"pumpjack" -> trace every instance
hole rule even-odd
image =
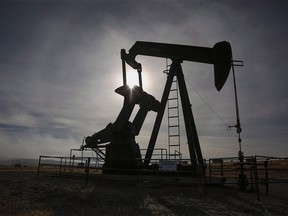
[[[124,102],[123,107],[114,123],[109,123],[106,128],[90,136],[86,137],[84,148],[91,148],[97,152],[105,161],[103,168],[105,170],[112,170],[148,168],[151,160],[163,117],[169,94],[174,77],[177,77],[184,119],[190,157],[191,163],[191,167],[200,167],[204,165],[201,149],[187,90],[181,65],[185,61],[189,61],[210,64],[214,64],[214,77],[216,90],[220,91],[224,85],[230,72],[232,60],[232,52],[230,44],[226,41],[218,42],[211,48],[195,46],[138,41],[130,48],[127,54],[124,48],[121,51],[123,85],[114,91],[124,97]],[[141,55],[155,57],[170,59],[172,63],[170,67],[162,97],[160,102],[151,95],[145,92],[142,87],[142,65],[135,60],[137,55]],[[153,111],[157,113],[145,157],[142,160],[139,146],[134,139],[140,132],[142,126],[149,111]],[[138,72],[139,86],[129,87],[126,80],[126,63]],[[133,121],[129,121],[135,105],[139,105],[140,107]]]

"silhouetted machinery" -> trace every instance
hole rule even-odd
[[[192,168],[204,165],[203,159],[197,132],[181,65],[182,61],[190,61],[210,64],[214,64],[214,76],[216,89],[220,91],[226,81],[230,71],[232,58],[232,53],[230,44],[225,41],[216,43],[213,48],[148,42],[137,41],[131,48],[127,54],[123,48],[121,52],[123,79],[123,85],[114,91],[123,96],[124,100],[123,107],[115,122],[108,124],[106,128],[86,138],[84,148],[92,148],[105,159],[104,170],[136,169],[149,167],[151,159],[163,117],[169,94],[174,77],[177,77],[184,119],[187,138]],[[157,101],[153,96],[142,90],[142,78],[141,74],[142,70],[141,64],[135,60],[137,55],[141,55],[171,59],[172,63],[168,73],[167,79],[162,97],[161,102]],[[135,136],[139,134],[147,114],[150,110],[157,113],[156,119],[154,125],[144,160],[141,157],[140,150],[138,145],[135,140]],[[139,86],[129,87],[126,81],[126,63],[138,71],[139,82]],[[129,119],[136,104],[141,107],[131,123]],[[102,148],[106,148],[105,154]]]

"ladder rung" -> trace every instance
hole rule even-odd
[[[179,127],[179,125],[170,125],[167,127]]]
[[[177,96],[176,98],[168,98],[168,100],[178,100]]]
[[[178,135],[173,134],[175,135],[169,135],[169,137],[179,137],[179,133]]]
[[[176,115],[178,116],[170,116],[167,118],[178,118],[180,116]]]
[[[178,107],[174,106],[172,107],[168,107],[168,109],[178,109]]]
[[[178,89],[176,88],[174,89],[170,89],[170,91],[178,91]]]
[[[174,144],[172,145],[168,145],[171,147],[181,146],[178,144]]]

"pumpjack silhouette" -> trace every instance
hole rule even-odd
[[[191,163],[191,169],[204,166],[202,153],[188,94],[181,65],[183,61],[190,61],[214,65],[214,77],[216,90],[220,91],[225,83],[230,72],[232,59],[232,51],[229,42],[224,41],[216,43],[212,48],[203,47],[138,41],[130,48],[128,53],[123,49],[121,50],[123,85],[114,91],[124,97],[123,107],[114,123],[109,123],[106,128],[90,136],[86,137],[84,148],[92,148],[106,161],[102,169],[108,173],[114,170],[148,168],[151,160],[163,117],[169,94],[174,77],[177,77],[183,113]],[[172,63],[167,74],[167,78],[161,101],[156,100],[153,96],[144,91],[142,87],[142,65],[135,60],[137,55],[140,55],[171,59]],[[149,111],[157,112],[157,114],[144,160],[141,157],[139,146],[134,138],[139,135],[142,126]],[[139,86],[129,87],[126,80],[126,64],[137,70],[139,79]],[[128,121],[136,105],[141,106],[132,122]]]

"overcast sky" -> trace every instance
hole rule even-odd
[[[288,128],[288,98],[288,79],[287,68],[288,46],[287,40],[288,36],[288,2],[284,1],[147,1],[111,1],[0,1],[0,158],[36,158],[40,155],[68,155],[70,148],[78,148],[81,144],[84,136],[88,136],[106,127],[109,122],[114,122],[122,107],[123,97],[113,91],[122,84],[120,49],[128,50],[137,41],[146,41],[212,47],[219,41],[227,41],[231,43],[234,59],[244,61],[244,67],[236,67],[236,74],[240,114],[243,131],[241,135],[243,140],[242,149],[245,155],[287,156]],[[214,86],[213,66],[194,62],[183,62],[183,68],[204,158],[237,156],[238,150],[237,134],[235,130],[226,131],[227,124],[236,125],[234,96],[231,73],[222,90],[218,92]],[[165,59],[141,56],[137,56],[137,61],[142,63],[143,73],[143,89],[160,101],[167,75],[162,73],[166,66]],[[150,112],[137,140],[142,148],[147,148],[151,131],[156,114]],[[167,147],[167,118],[164,117],[156,147]],[[188,154],[185,135],[181,137],[183,155]],[[195,89],[226,123],[221,120],[201,99]],[[129,69],[129,76],[135,71]]]

